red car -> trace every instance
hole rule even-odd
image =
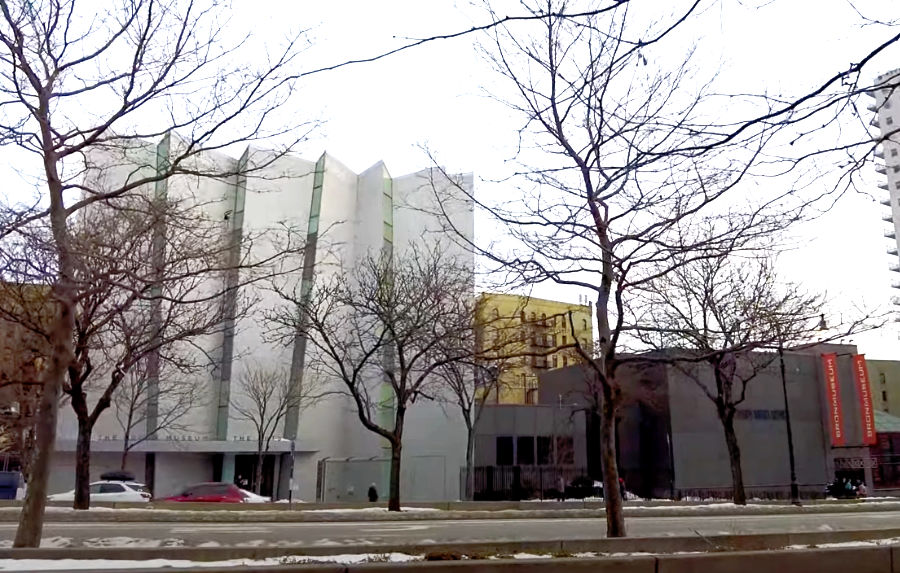
[[[209,482],[192,485],[186,488],[181,494],[165,498],[161,501],[170,502],[242,503],[248,500],[248,495],[236,485],[224,482]]]

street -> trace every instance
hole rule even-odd
[[[558,519],[526,519],[389,522],[382,521],[294,523],[49,523],[44,527],[43,546],[217,546],[259,546],[272,545],[309,546],[484,541],[586,539],[604,537],[606,522],[596,519]],[[868,513],[675,517],[636,517],[626,519],[629,536],[638,537],[734,534],[900,528],[900,512],[873,512]],[[0,546],[10,546],[16,530],[16,523],[2,523],[0,527]]]

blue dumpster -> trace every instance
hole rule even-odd
[[[16,498],[17,490],[23,482],[22,474],[17,471],[0,471],[0,500],[15,500]]]

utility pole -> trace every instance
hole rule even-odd
[[[783,341],[779,335],[779,343],[778,350],[780,366],[780,370],[783,393],[787,438],[788,450],[790,469],[790,487],[791,505],[800,506],[799,491],[797,480],[792,429],[786,381],[786,373],[784,357]]]

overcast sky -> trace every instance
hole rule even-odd
[[[514,149],[517,120],[487,95],[498,81],[474,48],[475,35],[462,39],[434,43],[376,63],[355,66],[309,78],[298,103],[327,122],[306,147],[305,154],[314,159],[324,149],[359,172],[382,158],[394,174],[411,172],[429,165],[418,146],[427,144],[450,169],[474,172],[479,194],[503,192],[487,181],[502,172]],[[695,26],[703,60],[720,70],[721,85],[737,91],[792,95],[819,84],[868,52],[889,34],[882,26],[864,26],[851,4],[845,0],[742,2],[734,0],[707,11]],[[891,242],[882,235],[890,226],[880,220],[889,210],[878,204],[880,175],[868,173],[871,195],[850,193],[827,216],[797,231],[797,248],[782,258],[783,274],[815,290],[825,290],[834,302],[834,313],[852,312],[855,305],[888,307],[891,296],[900,294],[889,286],[900,274],[888,271],[888,265],[897,262],[885,253]],[[254,14],[259,2],[238,0],[238,11],[248,10],[246,18],[271,31],[303,22],[314,42],[307,55],[315,65],[371,54],[397,45],[400,41],[455,31],[484,21],[480,11],[467,1],[440,0],[295,2],[267,3],[266,14]],[[854,337],[861,351],[873,358],[900,357],[897,329],[893,325],[878,332]],[[871,64],[866,80],[900,65],[900,51],[893,47]],[[872,18],[891,19],[891,2],[859,0],[855,7]],[[577,301],[580,291],[548,285],[535,288],[534,295]],[[493,229],[481,227],[476,232],[490,235]]]
[[[311,160],[325,150],[358,172],[382,159],[395,176],[429,166],[420,146],[428,145],[449,169],[475,173],[478,194],[503,192],[486,181],[502,175],[514,151],[517,120],[488,96],[498,81],[473,46],[479,36],[471,35],[460,39],[435,42],[371,64],[356,65],[306,78],[293,105],[302,116],[324,120],[324,125],[299,151]],[[881,26],[864,26],[848,0],[726,0],[707,10],[693,28],[701,47],[701,61],[720,71],[721,86],[737,91],[792,95],[818,84],[855,61],[890,34]],[[232,27],[251,29],[275,40],[293,30],[308,28],[311,44],[304,57],[304,67],[310,68],[375,54],[413,38],[453,32],[484,22],[483,12],[466,0],[333,0],[313,2],[294,0],[233,0]],[[782,258],[784,274],[814,290],[826,290],[835,303],[836,314],[859,304],[888,306],[891,296],[900,292],[889,287],[892,280],[900,281],[900,274],[888,272],[888,264],[899,262],[885,253],[890,243],[882,234],[890,225],[880,220],[888,208],[878,205],[880,176],[869,172],[870,194],[849,194],[824,218],[799,230],[796,250]],[[854,337],[861,351],[874,358],[900,358],[898,330],[892,326],[876,333]],[[857,0],[855,6],[870,17],[889,19],[895,2]],[[867,78],[900,66],[900,51],[895,46],[871,64]],[[577,301],[580,291],[547,285],[535,288],[536,296]],[[491,228],[479,227],[477,233],[491,235]]]

